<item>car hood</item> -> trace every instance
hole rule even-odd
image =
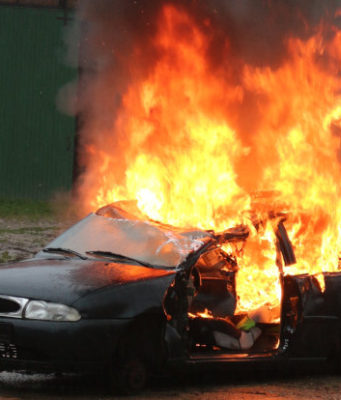
[[[122,286],[131,283],[157,279],[175,274],[175,270],[166,270],[149,268],[136,265],[90,260],[60,259],[33,259],[16,263],[5,264],[0,266],[0,295],[6,295],[36,299],[62,303],[68,305],[72,304],[80,298],[105,287],[114,286]]]

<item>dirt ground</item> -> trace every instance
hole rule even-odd
[[[32,220],[25,218],[9,218],[1,219],[0,217],[0,263],[3,262],[22,259],[31,257],[47,244],[61,232],[67,228],[68,224],[52,218],[37,220]]]
[[[292,374],[285,378],[281,375],[271,375],[269,370],[269,374],[256,375],[247,373],[243,376],[233,377],[229,375],[208,377],[204,376],[193,377],[189,380],[153,382],[140,396],[126,396],[125,398],[140,400],[154,399],[165,400],[176,398],[180,400],[261,400],[266,399],[274,400],[281,399],[300,400],[304,399],[315,400],[341,400],[341,377],[334,375],[318,374],[298,376]],[[104,400],[117,399],[118,395],[112,395],[108,389],[105,381],[97,377],[67,375],[63,376],[47,375],[32,375],[2,372],[0,376],[0,400],[62,400],[66,399],[89,400]],[[31,257],[62,231],[68,227],[68,223],[59,222],[54,219],[44,219],[37,221],[32,221],[25,219],[15,219],[0,219],[0,262]]]
[[[311,375],[300,377],[283,378],[275,377],[264,377],[260,378],[248,377],[240,378],[236,381],[227,377],[225,381],[222,377],[206,380],[201,376],[197,380],[193,379],[189,382],[178,383],[155,382],[151,385],[140,395],[128,396],[123,397],[110,393],[104,381],[100,378],[79,376],[67,376],[57,377],[53,375],[24,375],[2,372],[0,376],[0,400],[62,400],[66,399],[83,400],[110,400],[120,398],[135,400],[167,400],[173,398],[180,400],[276,400],[284,399],[295,400],[307,399],[312,400],[341,400],[341,379],[335,376],[317,375]]]

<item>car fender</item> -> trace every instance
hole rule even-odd
[[[106,287],[93,292],[77,300],[73,305],[81,314],[83,318],[93,319],[114,318],[134,318],[151,310],[155,310],[156,314],[162,312],[162,302],[166,291],[174,279],[175,271],[166,271],[162,277],[151,278],[129,283]]]

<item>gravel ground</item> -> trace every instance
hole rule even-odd
[[[230,376],[208,377],[202,376],[180,383],[172,382],[155,382],[142,394],[138,396],[128,396],[124,398],[140,400],[154,399],[165,400],[176,398],[180,400],[261,400],[266,399],[274,400],[281,399],[300,400],[304,399],[317,400],[341,400],[341,376],[321,375],[292,376],[285,378],[263,374],[256,378],[252,375],[235,378]],[[110,394],[104,380],[97,377],[41,375],[26,375],[2,372],[0,376],[0,400],[56,400],[72,399],[83,400],[104,400],[117,399],[116,395]],[[67,228],[69,224],[52,219],[44,219],[37,221],[32,221],[24,219],[0,219],[0,262],[30,257],[38,251],[61,232]]]

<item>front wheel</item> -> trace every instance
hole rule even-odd
[[[119,363],[113,371],[113,381],[114,385],[119,392],[123,394],[134,394],[139,392],[146,386],[147,380],[147,369],[145,365],[141,360],[137,359],[130,359]]]

